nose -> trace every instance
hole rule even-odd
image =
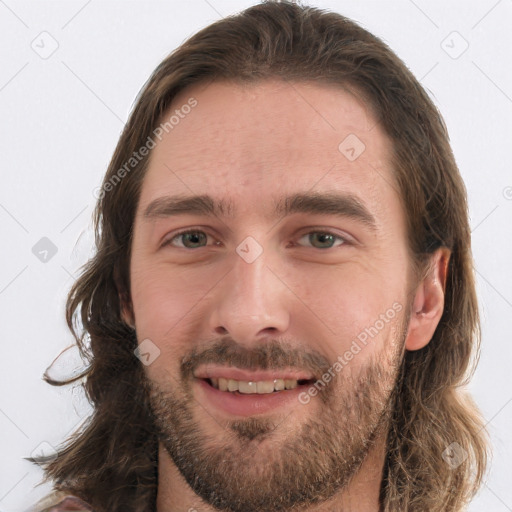
[[[267,336],[281,336],[288,330],[290,319],[290,305],[293,295],[273,268],[273,264],[263,251],[253,262],[248,262],[235,253],[232,269],[225,276],[217,288],[216,295],[212,301],[213,307],[210,326],[216,334],[224,335],[229,334],[236,342],[249,348],[261,342]]]

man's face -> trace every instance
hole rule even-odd
[[[135,221],[130,273],[132,306],[138,340],[159,348],[160,354],[145,370],[155,422],[161,445],[194,491],[210,504],[227,511],[278,511],[297,504],[310,504],[327,500],[344,487],[363,461],[375,436],[386,424],[390,398],[402,357],[408,322],[408,257],[405,219],[390,166],[390,142],[365,106],[343,89],[314,83],[287,83],[273,80],[245,86],[218,82],[186,89],[173,101],[173,112],[193,97],[198,101],[154,147],[142,188]],[[207,195],[225,206],[216,215],[184,209],[172,215],[164,198],[145,215],[151,203],[159,198]],[[285,201],[287,195],[340,195],[329,209],[319,201]],[[291,211],[275,208],[289,204]]]

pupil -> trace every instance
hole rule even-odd
[[[327,233],[311,233],[310,236],[310,242],[316,237],[318,242],[325,247],[326,245],[329,246],[333,243],[333,236]],[[204,233],[196,232],[187,233],[182,236],[187,238],[190,243],[195,244],[200,244],[200,239],[204,238]]]
[[[196,244],[200,243],[198,239],[199,237],[200,239],[202,235],[204,238],[204,234],[202,233],[197,232],[193,232],[191,233],[187,233],[182,236],[185,236],[192,244]],[[185,245],[187,246],[186,242]]]
[[[326,243],[325,240],[326,237],[330,239],[327,242],[327,244],[332,243],[332,235],[326,233],[322,233],[316,234],[318,233],[314,233],[310,236],[315,236],[318,238],[320,238],[320,242],[321,244],[325,244]]]

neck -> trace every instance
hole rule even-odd
[[[384,432],[377,436],[375,441],[358,471],[352,478],[347,486],[330,500],[310,507],[306,509],[294,509],[293,512],[380,512],[379,498],[386,452],[386,433]],[[199,498],[185,480],[172,460],[161,444],[159,442],[158,473],[157,512],[219,512]]]

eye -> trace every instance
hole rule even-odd
[[[341,242],[336,247],[350,243],[346,239],[340,236],[328,231],[311,231],[306,233],[299,238],[300,241],[306,237],[309,242],[313,244],[319,244],[313,247],[319,249],[329,249],[334,247],[333,243],[334,243],[337,238]]]
[[[170,246],[188,249],[197,249],[206,246],[208,235],[204,231],[198,230],[184,230],[176,234],[162,244],[162,247],[166,246]],[[336,240],[340,241],[336,247],[350,243],[347,239],[329,231],[317,230],[319,231],[311,231],[304,234],[298,239],[301,240],[306,237],[309,242],[313,244],[313,248],[323,250],[333,248]],[[181,240],[181,244],[176,242]],[[216,246],[220,242],[215,242]]]
[[[186,230],[178,233],[163,243],[162,246],[173,245],[171,246],[178,247],[187,249],[191,249],[198,248],[198,243],[199,244],[199,248],[205,245],[200,245],[202,242],[206,242],[208,235],[204,231],[196,230]],[[177,245],[173,243],[176,240],[180,240],[184,243],[181,245]]]

